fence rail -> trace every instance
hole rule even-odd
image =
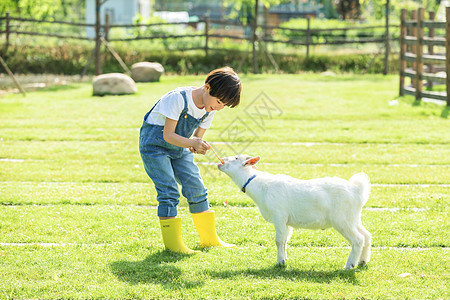
[[[172,39],[200,38],[204,40],[204,45],[199,47],[192,47],[188,49],[201,49],[208,55],[209,50],[214,50],[208,42],[212,39],[230,39],[249,42],[254,45],[258,43],[271,44],[281,44],[306,47],[306,55],[310,55],[309,46],[330,45],[359,44],[375,43],[380,44],[389,49],[389,43],[398,39],[396,36],[386,35],[388,31],[385,26],[369,26],[319,29],[311,27],[308,19],[306,28],[291,28],[280,26],[271,26],[254,24],[246,25],[235,21],[217,20],[212,20],[207,17],[196,22],[179,22],[144,24],[131,24],[119,25],[109,24],[109,16],[105,15],[106,24],[92,24],[75,22],[59,21],[38,20],[27,18],[21,18],[11,17],[8,12],[5,17],[0,17],[0,25],[5,24],[0,29],[0,33],[6,36],[5,50],[7,50],[10,43],[10,36],[15,35],[42,36],[53,37],[63,39],[69,39],[88,40],[96,42],[96,48],[101,45],[100,38],[104,37],[108,42],[125,42],[139,40]],[[129,28],[150,29],[156,26],[182,25],[196,27],[202,23],[205,30],[200,30],[194,34],[174,34],[140,35],[131,37],[119,38],[111,37],[109,33],[112,28]],[[90,28],[94,28],[96,33],[95,37],[88,37],[80,35],[71,35],[60,33],[38,32],[31,30],[24,30],[19,27],[24,23],[39,24],[56,24]],[[277,38],[272,35],[276,31],[289,31],[293,33],[300,33],[301,37],[291,38]],[[228,33],[226,29],[219,33],[211,28],[215,25],[239,28],[240,34],[233,32]],[[347,31],[357,30],[363,33],[360,37],[347,37]],[[385,31],[376,35],[371,32],[375,30]],[[391,29],[399,28],[399,26],[391,25]],[[252,31],[252,34],[244,34],[245,31]],[[100,61],[100,57],[96,57],[96,61]],[[101,51],[96,51],[98,56]],[[317,40],[318,35],[321,39]],[[185,51],[187,49],[179,49]]]
[[[209,28],[211,24],[222,25],[231,25],[241,27],[247,27],[241,23],[219,20],[213,20],[203,19],[195,22],[175,22],[144,24],[105,24],[101,26],[104,32],[113,28],[149,28],[157,26],[182,25],[194,25],[209,22]],[[333,35],[332,32],[344,32],[353,30],[357,30],[361,31],[377,29],[385,29],[385,26],[370,26],[315,29],[309,27],[305,29],[284,27],[276,26],[258,25],[258,29],[267,30],[283,30],[295,32],[301,32],[312,35],[325,32],[330,32],[329,37],[337,37],[340,35]],[[13,21],[39,23],[56,24],[69,25],[81,27],[95,27],[95,24],[83,23],[77,23],[62,21],[58,21],[38,20],[26,18],[16,18],[8,17],[0,17],[0,23],[6,20],[7,24],[5,30],[0,30],[0,34],[16,34],[31,35],[54,36],[54,34],[12,30],[8,23]],[[383,39],[385,35],[376,37],[368,38],[345,39],[336,41],[338,43],[370,43],[368,42],[378,43]],[[219,34],[212,34],[208,33],[209,37],[221,38],[242,39],[250,40],[250,36],[243,36]],[[58,35],[61,38],[89,40],[95,40],[95,37],[89,38],[80,36]],[[263,36],[261,38],[267,42],[284,43],[291,43],[291,40],[277,40]],[[311,45],[325,45],[333,43],[333,41],[327,41],[320,43],[308,43]],[[192,37],[192,35],[174,35],[169,38],[175,38]],[[159,38],[166,38],[166,36],[147,36],[142,38],[152,39]],[[110,39],[110,41],[121,40],[127,41],[133,38],[127,38],[125,39]],[[390,28],[400,28],[396,25],[391,25]],[[198,35],[203,37],[207,34],[204,32]],[[390,39],[396,40],[395,36]],[[307,41],[302,43],[308,44]]]
[[[450,7],[446,8],[446,22],[439,22],[434,20],[434,12],[429,13],[429,20],[425,21],[425,12],[423,8],[411,12],[411,20],[407,20],[408,11],[404,9],[401,11],[400,60],[400,78],[399,95],[413,95],[419,101],[424,98],[429,98],[437,100],[446,101],[447,106],[450,106],[450,78],[448,75],[450,71]],[[446,92],[432,91],[433,86],[437,84],[439,85],[446,84]],[[445,29],[445,36],[435,36],[435,29]],[[435,47],[445,47],[446,53],[435,53]],[[411,78],[411,82],[410,86],[405,86],[405,77]],[[423,90],[423,82],[427,81],[428,90]],[[425,35],[425,29],[428,29],[428,36]],[[427,46],[427,52],[424,52],[424,46]]]

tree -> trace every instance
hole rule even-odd
[[[257,39],[256,30],[258,25],[259,5],[261,2],[265,7],[287,1],[279,0],[229,0],[225,1],[224,5],[229,5],[234,4],[233,7],[234,10],[240,12],[239,16],[243,24],[250,24],[252,28],[252,47],[253,67],[253,71],[255,74],[258,73],[258,62],[256,45],[257,43]]]
[[[85,6],[85,0],[0,0],[0,15],[4,16],[8,10],[12,16],[44,20],[79,20],[82,16],[82,10]]]
[[[361,6],[359,0],[337,0],[336,2],[337,10],[342,20],[355,19],[360,19],[361,17]]]
[[[271,6],[279,4],[285,2],[291,2],[286,0],[224,0],[224,6],[232,6],[234,14],[234,16],[239,16],[243,24],[250,24],[252,20],[256,10],[255,6],[259,6],[259,4],[263,4],[267,9]]]

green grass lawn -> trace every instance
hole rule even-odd
[[[162,94],[178,86],[202,85],[203,76],[165,76],[160,83],[138,84],[138,94],[130,96],[92,97],[92,87],[87,83],[56,87],[21,95],[7,95],[0,100],[0,298],[74,298],[263,299],[309,298],[314,299],[446,299],[450,298],[449,276],[450,126],[447,107],[428,103],[415,103],[411,97],[398,98],[398,76],[355,75],[323,76],[318,74],[242,76],[243,92],[241,105],[234,109],[226,108],[218,113],[205,137],[223,157],[244,153],[261,156],[258,169],[274,173],[282,173],[304,179],[331,176],[347,178],[362,170],[369,175],[373,184],[371,196],[362,213],[362,222],[372,234],[372,259],[366,267],[351,271],[342,270],[351,248],[346,240],[333,230],[319,231],[296,230],[289,243],[287,267],[277,268],[273,226],[263,220],[253,202],[216,168],[217,160],[211,153],[196,158],[209,192],[210,203],[215,211],[218,233],[224,241],[237,244],[237,249],[203,249],[202,253],[190,256],[172,254],[164,251],[156,211],[156,193],[143,168],[138,151],[138,135],[143,116]],[[182,198],[179,211],[185,244],[198,250],[199,240],[185,202]]]

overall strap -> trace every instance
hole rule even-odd
[[[153,106],[149,112],[149,115],[151,113],[156,106],[160,101],[160,98]]]
[[[159,103],[160,99],[153,105],[154,106],[150,109],[151,110],[147,112],[144,117],[144,123],[145,121],[151,113],[158,103]]]
[[[184,101],[184,108],[181,114],[182,115],[187,115],[188,109],[188,105],[186,93],[185,91],[182,91],[180,92],[183,97]],[[198,120],[201,122],[203,122],[205,118],[209,115],[209,112],[206,112],[204,116],[201,116],[203,117]]]
[[[203,121],[209,114],[209,112],[206,112],[204,116],[200,119],[200,122],[204,122]]]
[[[186,95],[186,92],[184,91],[182,91],[180,92],[183,97],[184,101],[184,108],[181,114],[182,115],[183,115],[187,114],[188,110],[188,103]]]

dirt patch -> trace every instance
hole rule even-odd
[[[15,77],[24,90],[27,92],[44,88],[53,86],[62,85],[67,85],[72,83],[87,82],[92,82],[92,76],[83,76],[83,78],[79,75],[72,75],[50,74],[15,74]],[[4,73],[0,73],[0,97],[5,95],[9,93],[18,93],[20,92],[13,80],[8,74]]]

